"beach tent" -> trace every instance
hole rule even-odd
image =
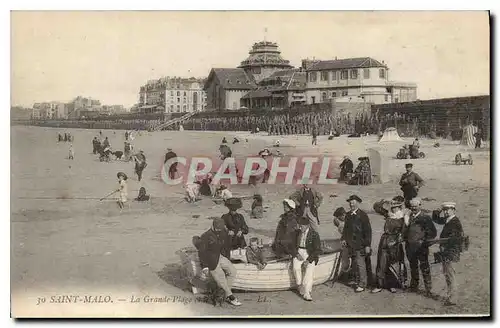
[[[474,134],[478,132],[478,128],[477,127],[470,124],[464,127],[463,130],[462,138],[460,143],[461,145],[465,145],[470,147],[474,147],[475,145],[475,139]]]
[[[384,132],[379,142],[398,141],[403,141],[400,137],[398,133],[396,128],[392,127],[388,127]]]

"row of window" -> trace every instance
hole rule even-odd
[[[308,72],[309,78],[309,82],[316,82],[318,77],[318,73],[320,73],[320,81],[328,81],[331,73],[332,75],[331,80],[337,80],[358,79],[358,69],[353,69],[349,70],[345,69],[347,70],[332,71]],[[363,71],[363,79],[370,79],[370,69],[366,68]],[[386,79],[386,71],[383,67],[379,71],[379,79]]]
[[[161,92],[153,92],[148,94],[149,97],[153,96],[157,96],[164,97],[165,95],[165,93]],[[196,98],[197,98],[198,94],[197,92],[193,92],[193,97]],[[181,96],[181,92],[179,91],[176,92],[177,97],[179,97]],[[170,93],[170,97],[174,97],[174,91],[171,91]],[[187,95],[187,94],[184,90],[183,95],[185,98]],[[203,98],[206,98],[206,95],[202,95]]]
[[[178,104],[175,108],[173,104],[172,106],[171,104],[169,112],[174,112],[175,109],[175,112],[180,112],[181,110],[181,106],[179,105]],[[187,106],[185,105],[182,106],[182,111],[185,112],[187,111]],[[202,111],[205,107],[206,106],[201,106]],[[198,108],[193,108],[193,110],[198,110]]]
[[[343,96],[348,96],[348,91],[339,91],[338,93],[336,92],[331,92],[331,98],[336,98],[337,96],[341,97],[339,96],[345,97]],[[321,98],[323,102],[327,100],[328,100],[328,92],[322,92],[321,94]],[[388,95],[385,95],[384,98],[385,102],[389,101],[389,99]],[[397,102],[396,100],[395,102]]]

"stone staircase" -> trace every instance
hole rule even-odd
[[[170,120],[160,124],[152,128],[152,131],[159,131],[164,129],[174,124],[180,123],[188,119],[196,114],[195,112],[191,112],[186,114],[181,117],[173,119]]]

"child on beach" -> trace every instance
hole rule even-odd
[[[254,200],[251,207],[251,218],[254,219],[262,219],[263,217],[263,199],[261,195],[260,194],[256,194],[253,196],[253,200]]]
[[[253,236],[250,240],[250,244],[246,249],[246,258],[248,263],[255,264],[259,270],[263,270],[266,267],[267,263],[266,263],[262,249],[259,247],[258,242],[258,238],[254,237]]]
[[[69,149],[69,154],[68,159],[73,160],[74,158],[74,150],[73,145],[71,142]]]
[[[121,210],[122,208],[123,210],[124,205],[127,201],[128,192],[127,189],[127,184],[126,180],[128,179],[126,174],[122,172],[117,173],[117,175],[119,183],[119,189],[116,190],[116,192],[119,192],[119,199],[117,203]]]

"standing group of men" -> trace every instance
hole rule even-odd
[[[377,260],[376,280],[373,280],[371,259],[372,251],[372,229],[369,217],[359,206],[362,201],[358,195],[352,195],[347,199],[349,211],[339,208],[334,213],[337,222],[342,221],[340,229],[343,256],[350,258],[355,292],[361,293],[371,284],[373,288],[371,292],[376,293],[387,287],[391,292],[396,292],[395,284],[388,287],[389,276],[395,276],[400,289],[406,287],[406,268],[403,257],[405,253],[410,266],[411,275],[409,291],[418,291],[420,270],[424,281],[425,294],[433,298],[429,259],[429,247],[434,243],[441,245],[439,254],[447,286],[445,305],[456,305],[456,289],[454,263],[459,261],[464,237],[462,225],[456,214],[456,203],[444,202],[440,209],[433,212],[431,217],[422,211],[422,200],[417,197],[419,189],[423,184],[423,180],[412,170],[413,164],[406,164],[406,172],[401,176],[400,184],[404,197],[398,196],[391,200],[389,210],[384,212],[385,224],[379,245]],[[312,291],[314,271],[322,251],[320,238],[318,233],[320,224],[318,209],[323,199],[321,194],[308,186],[304,185],[287,199],[283,200],[284,213],[280,218],[272,248],[277,257],[290,256],[297,289],[301,296],[308,301],[312,300]],[[227,261],[223,258],[221,268],[207,266],[206,272],[214,273],[225,289],[228,302],[242,304],[233,300],[230,283],[236,273],[228,256]],[[434,239],[437,233],[434,223],[444,225],[438,240]],[[219,259],[226,256],[216,250],[210,256]],[[214,220],[210,234],[218,229],[218,223]],[[400,271],[395,273],[393,264],[398,264]],[[245,239],[241,233],[238,240]],[[200,257],[209,255],[200,253]],[[232,276],[229,280],[225,280],[228,276]],[[221,275],[220,269],[226,275]]]

